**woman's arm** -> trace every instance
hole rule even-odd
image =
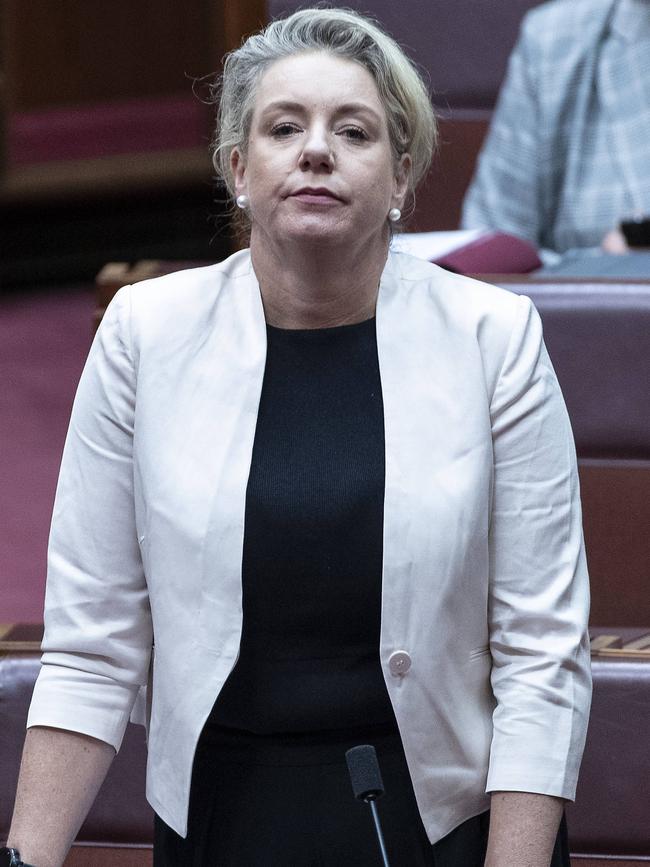
[[[28,728],[24,747],[14,812],[7,845],[20,850],[22,860],[37,867],[61,867],[68,851],[102,783],[115,754],[113,747],[102,741],[74,732],[42,727]]]
[[[133,440],[135,421],[136,369],[131,338],[130,289],[121,290],[109,307],[100,326],[79,383],[63,455],[50,533],[42,665],[32,698],[10,844],[19,849],[23,860],[41,867],[61,864],[122,740],[138,690],[147,682],[152,644],[152,623],[135,519]]]
[[[495,703],[487,792],[529,792],[570,800],[574,798],[588,720],[591,690],[588,624],[589,601],[588,580],[582,530],[578,477],[570,424],[556,378],[543,343],[540,317],[528,299],[518,298],[519,309],[491,402],[494,472],[490,533],[490,567],[488,615],[492,661],[491,682]]]
[[[491,798],[490,825],[488,848],[484,867],[511,867],[515,864],[519,867],[547,867],[550,863],[564,804],[562,799],[549,796],[522,792],[493,792]]]
[[[578,475],[570,425],[558,384],[542,339],[541,320],[528,299],[518,300],[519,310],[491,402],[494,466],[493,498],[490,529],[490,581],[488,609],[492,663],[491,682],[496,702],[487,789],[492,795],[490,830],[486,867],[549,867],[565,800],[573,800],[586,732],[591,690],[587,623],[589,607],[588,580],[582,533]]]

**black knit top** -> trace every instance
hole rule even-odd
[[[374,318],[361,323],[314,330],[288,330],[267,326],[268,350],[247,491],[243,559],[243,630],[239,659],[215,705],[208,724],[263,734],[339,729],[395,721],[379,665],[384,485],[384,440],[383,411]]]

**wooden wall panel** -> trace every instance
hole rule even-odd
[[[57,105],[76,104],[187,91],[187,76],[201,76],[213,72],[224,49],[222,29],[211,26],[212,17],[228,3],[205,0],[136,0],[59,0],[55,4],[49,0],[4,0],[3,9],[6,32],[6,66],[10,84],[9,111],[20,111]]]
[[[224,53],[240,44],[242,37],[260,28],[267,21],[266,0],[168,0],[164,4],[157,0],[40,0],[0,0],[0,19],[4,20],[6,52],[5,64],[9,82],[9,111],[21,111],[52,106],[148,96],[187,91],[189,77],[201,77],[216,71]]]
[[[224,52],[231,50],[239,46],[243,38],[260,29],[268,20],[267,4],[265,0],[245,0],[245,2],[229,2],[225,0],[225,2],[214,5],[214,18],[221,35]]]
[[[429,231],[452,230],[459,228],[463,198],[473,174],[476,160],[489,125],[491,113],[483,109],[469,110],[461,109],[439,118],[439,149],[434,155],[430,171],[416,193],[414,214],[407,224],[408,231]]]
[[[0,0],[0,185],[1,187],[6,169],[6,119],[7,97],[5,71],[6,59],[4,17],[4,6],[5,0]]]

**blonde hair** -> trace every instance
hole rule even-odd
[[[273,62],[293,54],[312,51],[325,51],[359,63],[371,73],[386,111],[391,147],[396,161],[405,153],[409,153],[412,163],[407,197],[412,201],[415,188],[428,170],[437,141],[437,126],[430,99],[424,81],[414,65],[395,41],[370,19],[351,10],[335,8],[307,8],[272,22],[260,32],[251,36],[237,49],[226,55],[221,79],[214,89],[214,96],[219,102],[216,132],[213,141],[213,162],[218,175],[222,178],[230,195],[234,198],[234,184],[230,166],[230,154],[235,146],[245,153],[249,135],[258,80]]]

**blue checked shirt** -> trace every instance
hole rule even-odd
[[[523,21],[520,38],[513,52],[488,135],[464,203],[462,227],[504,230],[532,241],[536,246],[561,252],[571,248],[599,245],[604,235],[623,218],[650,212],[650,0],[553,0],[529,12]]]

